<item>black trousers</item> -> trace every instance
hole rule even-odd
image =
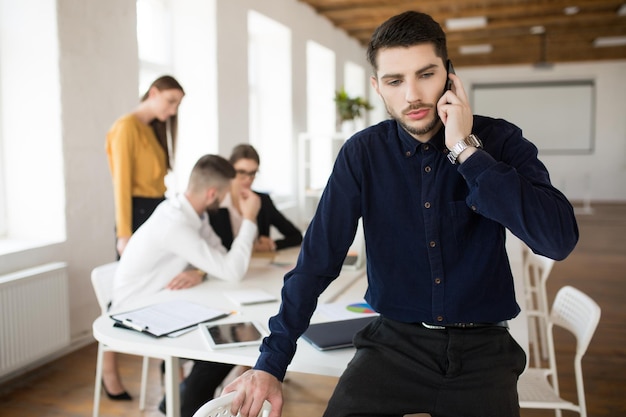
[[[165,200],[165,197],[154,198],[142,197],[132,197],[132,232],[134,233],[151,215],[159,204]],[[117,258],[119,261],[120,256],[117,254]],[[116,242],[117,245],[117,239]]]
[[[235,365],[222,363],[199,361],[195,361],[190,373],[183,382],[185,388],[181,390],[181,417],[190,417],[203,405],[210,400],[214,398],[214,392]]]
[[[154,198],[144,197],[137,197],[133,196],[132,199],[132,231],[134,232],[149,218],[156,208],[165,198],[163,197]]]
[[[523,350],[504,327],[452,328],[444,330],[427,329],[420,324],[401,323],[380,317],[355,336],[356,354],[339,380],[325,413],[324,417],[373,416],[401,417],[406,414],[430,413],[432,417],[519,417],[520,413],[517,393],[517,379],[525,367],[526,357]]]

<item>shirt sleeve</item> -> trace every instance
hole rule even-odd
[[[257,229],[256,224],[248,220],[243,221],[240,233],[233,242],[230,251],[226,251],[219,238],[212,230],[202,236],[192,230],[186,231],[174,231],[174,234],[183,233],[189,233],[189,236],[172,236],[172,240],[181,243],[176,245],[172,250],[191,264],[205,272],[210,276],[225,281],[240,281],[247,271],[251,256],[253,244]]]
[[[355,236],[361,211],[359,176],[355,167],[359,165],[358,158],[354,157],[354,152],[348,152],[345,145],[339,152],[331,175],[320,200],[317,211],[305,235],[296,267],[286,275],[281,295],[282,301],[278,314],[270,319],[269,326],[271,333],[262,343],[260,355],[255,365],[255,369],[265,370],[283,381],[288,366],[296,352],[296,341],[307,328],[317,305],[318,297],[339,274],[348,249]]]
[[[478,150],[459,166],[459,171],[467,182],[469,189],[466,203],[475,212],[502,224],[537,253],[556,260],[562,260],[571,252],[577,243],[579,234],[572,206],[566,197],[551,184],[547,169],[537,157],[538,152],[536,147],[522,136],[522,130],[501,120],[496,126],[499,135],[505,134],[504,140],[496,141],[495,147],[491,145],[488,131],[484,133],[485,137],[481,137],[481,132],[476,133],[483,139],[484,150]]]
[[[133,155],[135,151],[135,145],[137,138],[137,132],[125,123],[118,122],[111,130],[107,136],[107,154],[113,182],[113,189],[115,209],[115,220],[117,237],[129,237],[132,233],[132,168]]]

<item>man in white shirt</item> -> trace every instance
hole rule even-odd
[[[220,240],[208,223],[206,210],[217,207],[230,188],[230,180],[235,177],[235,170],[226,159],[215,155],[205,155],[199,159],[192,170],[186,191],[182,194],[161,203],[150,217],[131,237],[120,260],[114,280],[112,309],[118,311],[126,308],[132,298],[150,295],[162,290],[175,290],[192,287],[202,282],[205,275],[221,280],[240,281],[248,268],[254,241],[257,233],[256,219],[260,206],[260,199],[254,192],[246,192],[241,195],[241,209],[244,218],[240,230],[229,251],[223,247]],[[184,381],[184,389],[181,395],[181,417],[192,416],[195,411],[207,401],[213,398],[214,391],[234,365],[196,361],[190,374]]]

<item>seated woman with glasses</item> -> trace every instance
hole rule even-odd
[[[235,236],[237,236],[242,221],[242,217],[239,207],[239,198],[241,191],[250,189],[258,171],[260,163],[259,155],[253,146],[246,144],[241,144],[234,147],[229,160],[236,170],[236,176],[231,182],[231,188],[230,192],[223,201],[218,212],[209,212],[209,217],[212,228],[220,237],[224,246],[229,249]],[[254,251],[261,252],[267,252],[300,245],[302,241],[302,232],[277,209],[268,194],[258,193],[261,199],[261,208],[257,216],[258,236],[254,244]],[[275,227],[283,237],[274,241],[270,236],[270,230],[271,226]]]

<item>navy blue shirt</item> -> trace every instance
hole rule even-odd
[[[474,116],[473,133],[481,139],[483,146],[462,163],[454,165],[447,159],[443,127],[426,145],[417,141],[391,119],[357,133],[341,149],[315,215],[306,234],[296,267],[285,276],[280,312],[270,322],[271,335],[265,339],[255,368],[267,371],[282,380],[296,349],[296,340],[306,329],[316,306],[318,296],[340,272],[343,260],[355,234],[359,217],[363,219],[366,247],[368,289],[365,298],[376,311],[390,319],[410,323],[428,322],[438,324],[466,322],[496,322],[513,318],[521,311],[516,302],[512,275],[505,247],[505,227],[521,239],[535,252],[557,260],[565,258],[573,249],[578,239],[578,230],[572,207],[564,195],[552,186],[546,168],[537,158],[537,148],[523,137],[520,129],[503,120]]]

